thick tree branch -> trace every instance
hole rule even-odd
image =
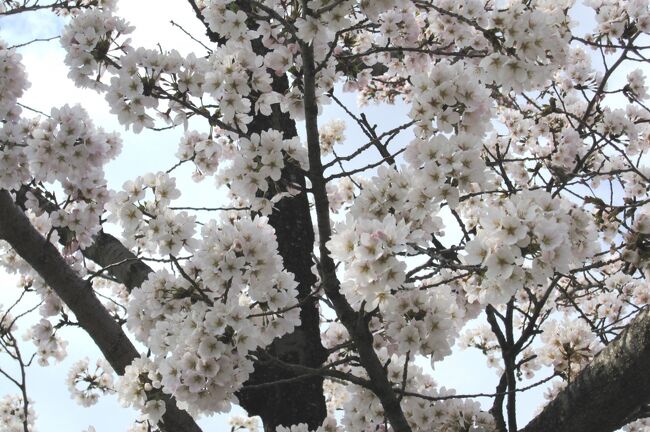
[[[599,353],[589,365],[585,367],[572,383],[545,407],[543,411],[520,432],[611,432],[619,428],[623,420],[627,418],[650,400],[650,324],[650,310],[646,309],[639,314],[622,334]]]
[[[104,268],[110,267],[109,273],[119,282],[123,284],[129,292],[142,284],[153,271],[149,266],[139,259],[114,236],[100,231],[93,239],[93,244],[82,251],[83,256]],[[26,199],[26,195],[29,191],[38,201],[40,208],[49,213],[59,210],[58,206],[47,198],[37,189],[24,186],[17,192],[16,201],[21,207]],[[73,235],[67,228],[61,227],[57,229],[61,240]]]
[[[147,264],[140,260],[115,237],[102,231],[95,236],[93,244],[89,247],[83,250],[83,255],[97,264],[103,267],[112,266],[109,273],[121,283],[125,285],[129,292],[142,284],[153,271]],[[118,265],[114,264],[122,263]]]
[[[12,247],[45,281],[74,313],[80,326],[88,333],[116,372],[122,376],[125,369],[139,354],[125,333],[104,307],[95,295],[89,282],[85,281],[70,268],[54,246],[37,231],[6,190],[0,190],[0,239],[7,241]],[[201,430],[191,417],[184,411],[178,410],[172,398],[166,398],[167,411],[159,427],[163,430],[169,432],[185,431],[190,432],[200,432]]]

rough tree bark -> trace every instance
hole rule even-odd
[[[312,295],[316,278],[311,271],[314,235],[306,189],[305,174],[295,162],[285,158],[285,167],[278,182],[269,184],[270,195],[286,191],[288,186],[303,191],[297,195],[281,199],[275,206],[269,218],[270,225],[275,229],[279,251],[286,269],[294,274],[298,284],[301,324],[290,334],[275,340],[265,352],[287,363],[317,368],[325,362],[327,354],[321,343],[319,326],[320,318],[316,299]],[[316,376],[304,377],[297,381],[270,386],[245,388],[293,378],[298,375],[271,363],[256,362],[254,372],[238,396],[242,405],[250,415],[258,415],[262,418],[265,432],[274,432],[277,426],[307,423],[312,430],[321,425],[327,414],[323,389],[323,378]],[[285,139],[296,137],[297,133],[294,121],[276,105],[270,118],[256,113],[250,127],[250,133],[256,133],[271,128],[282,131]],[[281,92],[289,85],[286,77],[275,77],[273,84],[274,90]]]
[[[590,364],[583,369],[579,375],[524,428],[520,432],[611,432],[622,426],[627,418],[650,400],[650,310],[646,309],[639,314],[622,334],[599,353]]]

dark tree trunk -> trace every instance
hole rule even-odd
[[[302,303],[300,315],[302,323],[293,333],[278,339],[267,349],[267,353],[285,362],[318,368],[326,359],[326,353],[320,341],[319,320],[319,312],[315,301],[310,296],[316,278],[311,272],[314,237],[306,195],[304,193],[297,197],[284,199],[279,202],[270,218],[270,222],[276,231],[279,247],[286,269],[294,274],[298,283],[299,299]],[[275,431],[276,426],[306,423],[314,429],[320,425],[326,416],[325,400],[323,394],[322,377],[310,376],[294,382],[241,391],[238,395],[242,406],[252,415],[262,416],[265,431]],[[294,377],[293,373],[283,368],[267,363],[256,363],[254,372],[245,386],[269,383]],[[291,166],[285,170],[284,176],[291,176],[297,170]]]
[[[285,158],[285,167],[278,182],[269,185],[269,194],[285,191],[288,184],[303,191],[298,195],[281,199],[275,206],[269,218],[270,225],[275,229],[280,254],[287,270],[294,274],[298,284],[301,324],[293,333],[278,339],[266,350],[268,354],[285,362],[317,368],[326,360],[327,354],[321,343],[319,326],[320,318],[316,300],[310,296],[317,278],[311,272],[314,235],[306,189],[304,172],[292,161]],[[326,409],[321,376],[308,376],[292,382],[241,390],[238,394],[242,407],[251,415],[259,415],[263,421],[265,431],[275,431],[276,426],[306,423],[312,430],[321,425],[326,416]],[[250,132],[256,133],[271,128],[282,131],[285,139],[297,136],[295,124],[287,114],[281,113],[277,104],[271,116],[256,115],[250,126]],[[257,362],[252,376],[245,385],[256,385],[294,378],[295,374],[285,368],[266,363]],[[287,88],[288,82],[286,76],[274,80],[274,90],[281,92]]]

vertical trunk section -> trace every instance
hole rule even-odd
[[[268,220],[275,230],[280,254],[287,270],[293,273],[298,284],[298,298],[301,303],[301,325],[292,333],[276,340],[267,350],[268,354],[287,362],[318,368],[326,360],[327,354],[321,343],[319,325],[320,320],[316,299],[309,298],[317,278],[311,272],[314,235],[307,194],[303,192],[296,196],[282,199],[276,205]],[[238,394],[241,405],[252,415],[258,415],[262,418],[265,432],[275,431],[277,425],[308,424],[311,430],[321,425],[326,416],[326,410],[322,377],[310,376],[293,382],[241,390]],[[250,126],[251,132],[257,132],[270,128],[282,131],[285,139],[297,136],[295,124],[287,114],[281,113],[277,104],[271,117],[256,115]],[[255,370],[246,385],[269,383],[295,377],[290,371],[265,363],[255,363]],[[293,162],[286,160],[280,181],[269,185],[270,193],[282,192],[290,183],[305,191],[305,175]],[[288,86],[287,77],[274,79],[274,89],[282,93]]]

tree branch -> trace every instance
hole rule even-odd
[[[582,370],[571,384],[561,392],[520,432],[611,432],[619,428],[622,422],[650,400],[650,358],[650,309],[645,309],[629,325],[627,329],[598,354],[591,363]]]
[[[7,241],[12,247],[47,283],[74,313],[80,325],[89,335],[118,374],[123,375],[125,369],[139,354],[127,336],[94,294],[90,283],[85,281],[70,268],[54,246],[36,230],[25,215],[14,202],[10,194],[5,190],[0,190],[0,239]],[[186,412],[178,409],[173,399],[165,397],[166,412],[159,427],[164,431],[171,432],[183,431],[192,432],[201,432],[200,428]]]
[[[315,201],[321,263],[321,272],[326,295],[331,302],[338,316],[354,341],[359,354],[360,360],[372,383],[372,391],[378,398],[391,425],[396,432],[412,432],[405,417],[396,394],[387,378],[386,373],[373,347],[373,337],[364,314],[354,310],[340,291],[334,263],[326,246],[327,241],[331,238],[331,224],[329,216],[329,205],[321,158],[317,117],[318,117],[315,90],[316,86],[315,77],[313,47],[302,42],[305,117],[305,121],[310,169],[310,178]]]
[[[119,282],[125,285],[129,292],[142,284],[153,271],[149,266],[139,259],[114,236],[101,231],[94,236],[92,245],[82,251],[83,255],[103,268],[110,268],[109,273]],[[17,192],[16,201],[21,207],[26,198],[27,192],[31,192],[39,202],[39,207],[48,213],[60,210],[58,206],[43,195],[40,190],[24,186]],[[68,228],[58,228],[59,235],[63,239],[67,238],[69,234]]]

